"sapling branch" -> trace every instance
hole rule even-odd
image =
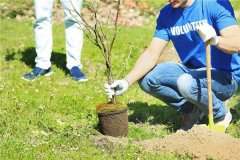
[[[125,68],[126,70],[126,64],[128,64],[128,60],[130,59],[132,52],[132,46],[130,43],[130,49],[129,53],[125,59],[124,57],[125,62],[122,64],[124,64],[121,68],[120,72],[118,74],[115,79],[119,79],[119,77],[123,71]]]
[[[112,18],[112,11],[110,8],[108,15],[109,15],[106,22],[100,20],[98,14],[99,8],[99,4],[100,3],[95,0],[91,0],[90,2],[86,2],[88,6],[89,10],[92,15],[93,20],[93,24],[85,19],[77,10],[74,6],[72,1],[70,0],[72,7],[68,9],[70,13],[71,14],[72,14],[77,23],[80,25],[80,29],[85,31],[86,38],[90,40],[90,42],[94,44],[100,51],[105,61],[107,75],[107,80],[109,84],[113,83],[112,64],[111,65],[112,50],[119,30],[118,29],[118,22],[120,10],[120,0],[112,1],[108,3],[116,3],[116,13],[114,17],[115,18]],[[109,31],[110,24],[111,26],[112,24],[108,21],[112,20],[113,19],[113,27],[113,32]],[[111,98],[111,103],[115,103],[115,96],[113,96],[112,100]]]

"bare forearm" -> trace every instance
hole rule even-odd
[[[133,68],[127,75],[124,79],[128,81],[129,85],[131,85],[135,82],[137,81],[145,75],[156,65],[159,58],[163,51],[166,47],[168,43],[169,42],[158,38],[153,38],[149,46],[141,55],[137,60]]]
[[[217,47],[218,48],[226,53],[231,54],[238,52],[239,54],[240,50],[240,27],[237,25],[233,25],[235,26],[230,26],[220,31],[220,36],[218,36],[219,40]]]
[[[217,45],[217,49],[218,48],[226,53],[231,54],[238,52],[239,54],[240,50],[240,36],[224,37],[219,36],[218,39],[219,37],[219,44]]]
[[[124,79],[126,79],[128,82],[130,86],[135,82],[139,80],[141,78],[146,74],[156,65],[157,61],[158,58],[157,58],[153,56],[149,56],[149,54],[145,53],[143,53],[138,59],[133,68],[127,75]]]

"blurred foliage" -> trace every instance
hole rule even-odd
[[[16,18],[18,15],[23,16],[32,16],[33,12],[28,13],[30,12],[27,11],[33,9],[33,1],[31,0],[1,0],[0,5],[0,17],[3,18]],[[147,16],[152,16],[156,14],[163,6],[167,4],[168,3],[164,0],[165,1],[149,0],[136,0],[136,3],[139,5],[145,3],[149,5],[150,7],[141,10],[142,13],[140,14]],[[235,15],[239,21],[240,17],[240,0],[230,0],[233,6],[235,13]],[[85,5],[83,5],[83,7],[88,7]],[[27,15],[30,14],[32,15]]]
[[[33,5],[33,1],[31,0],[2,0],[2,2],[0,4],[0,17],[3,18],[16,18],[18,15],[23,16],[33,16],[31,15],[27,15],[30,13],[27,11],[31,9]]]

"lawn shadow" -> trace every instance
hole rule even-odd
[[[163,124],[167,126],[167,129],[172,130],[170,131],[175,130],[175,131],[180,128],[181,118],[181,114],[172,108],[168,106],[164,105],[148,105],[147,103],[136,102],[132,103],[127,104],[131,115],[129,115],[129,122],[139,123],[143,123],[147,122],[152,125],[159,124]]]
[[[232,108],[230,108],[230,112],[232,113],[232,123],[237,123],[235,122],[239,121],[240,117],[240,102],[237,104]]]
[[[240,102],[236,102],[238,103],[236,104],[232,107],[231,106],[230,110],[232,114],[232,122],[235,123],[240,119]],[[240,87],[239,85],[237,92],[236,91],[234,99],[239,100],[240,94]]]
[[[8,61],[18,60],[22,61],[26,65],[32,68],[36,67],[35,66],[35,62],[36,54],[35,48],[31,47],[21,51],[8,51],[8,52],[5,57],[5,60]],[[52,52],[51,59],[52,65],[55,64],[57,68],[58,68],[64,71],[66,75],[67,73],[68,75],[68,69],[66,67],[66,55],[64,53],[58,52]]]

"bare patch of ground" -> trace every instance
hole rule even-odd
[[[186,132],[184,131],[180,131],[174,134],[167,136],[164,138],[157,138],[136,142],[135,145],[140,145],[145,150],[156,153],[165,153],[163,152],[172,153],[177,152],[181,154],[186,155],[186,154],[190,156],[194,159],[211,159],[209,158],[220,160],[239,160],[240,154],[240,139],[234,138],[227,134],[206,129],[208,128],[198,126],[194,126],[192,129]]]
[[[169,62],[178,62],[180,63],[181,61],[174,47],[172,46],[173,47],[169,47],[165,49],[163,53],[160,57],[158,61],[158,63]]]
[[[177,152],[182,155],[189,155],[192,159],[201,160],[211,159],[218,160],[239,160],[240,154],[240,139],[234,138],[227,134],[210,130],[204,127],[194,126],[191,130],[187,131],[179,131],[171,135],[169,135],[163,138],[157,138],[146,140],[133,142],[133,145],[140,147],[145,151],[158,154],[167,153],[173,154]],[[92,142],[99,147],[101,147],[108,151],[113,149],[117,147],[126,147],[129,143],[128,138],[119,138],[101,135],[92,137]]]
[[[119,147],[125,148],[128,144],[128,138],[124,137],[118,138],[119,137],[115,137],[100,135],[98,136],[92,136],[91,139],[92,143],[99,147],[103,148],[107,150],[113,150],[115,147],[115,149]]]
[[[157,63],[172,62],[176,62],[181,63],[180,57],[179,57],[177,52],[175,48],[173,47],[175,46],[168,45],[168,47],[164,50],[162,54],[159,58]],[[141,51],[142,54],[144,51],[148,46],[145,46]]]

